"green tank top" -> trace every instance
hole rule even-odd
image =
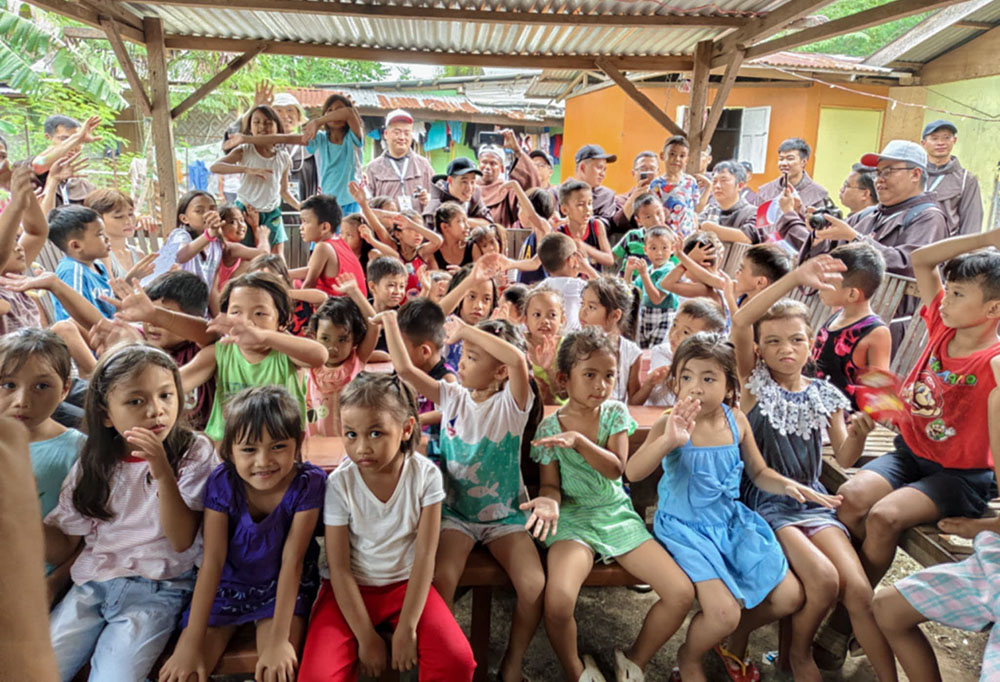
[[[301,413],[304,417],[306,413],[305,390],[296,365],[286,354],[273,350],[262,360],[255,364],[248,362],[236,344],[218,343],[215,345],[216,361],[216,393],[210,417],[205,432],[213,441],[220,442],[224,434],[224,424],[223,407],[228,399],[243,389],[256,386],[275,385],[286,387],[292,396],[299,404]]]

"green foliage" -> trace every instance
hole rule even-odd
[[[481,67],[471,66],[464,66],[446,65],[441,68],[441,77],[448,77],[473,76],[483,75],[485,70]]]
[[[931,13],[924,13],[893,21],[866,29],[801,47],[797,51],[817,53],[838,54],[859,57],[867,57],[898,38],[911,29]],[[886,4],[891,0],[840,0],[814,13],[833,20]]]

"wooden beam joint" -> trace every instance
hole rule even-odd
[[[175,119],[194,106],[240,69],[269,47],[269,42],[261,41],[248,51],[232,60],[220,71],[202,85],[170,111],[171,119]]]
[[[148,94],[122,39],[118,22],[112,17],[102,15],[98,17],[98,22],[103,30],[124,73],[131,89],[140,112],[147,117],[152,117],[152,105]]]
[[[665,111],[661,109],[618,69],[608,59],[600,58],[593,62],[597,68],[603,72],[623,90],[627,96],[635,102],[655,120],[673,135],[683,135],[684,131]]]

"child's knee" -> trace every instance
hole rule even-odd
[[[789,571],[782,582],[768,595],[768,600],[776,616],[780,618],[797,612],[805,604],[806,596],[803,585],[793,573]]]
[[[664,605],[672,611],[680,611],[687,612],[692,608],[696,594],[694,586],[689,580],[682,582],[671,582],[668,587],[659,586],[657,589],[657,594]]]
[[[900,602],[905,601],[901,594],[893,586],[881,589],[875,593],[872,602],[873,613],[880,629],[886,633],[906,629],[900,618]]]
[[[906,530],[910,525],[903,517],[896,505],[880,501],[871,507],[865,522],[866,534],[883,537],[888,536],[897,536]]]
[[[544,613],[546,620],[566,620],[572,618],[574,614],[578,593],[562,588],[550,583],[544,594]]]
[[[805,597],[812,604],[830,606],[837,600],[840,588],[840,580],[838,572],[831,562],[826,562],[812,567],[806,574],[800,577]]]
[[[846,482],[839,488],[837,492],[842,498],[841,503],[837,510],[837,516],[845,523],[849,525],[862,519],[869,511],[871,507],[867,500],[867,496],[862,494],[861,486],[852,479]]]
[[[702,615],[706,623],[711,624],[713,630],[723,634],[720,636],[725,636],[735,631],[739,624],[742,614],[742,610],[739,604],[734,600],[729,600],[727,602],[708,606],[702,605]]]
[[[519,601],[535,603],[541,599],[546,588],[546,576],[539,563],[538,567],[532,567],[526,568],[516,571],[514,575],[510,576]]]
[[[845,582],[842,601],[845,607],[850,612],[854,612],[866,610],[871,610],[873,601],[874,591],[867,578],[862,575],[855,579],[850,579]]]

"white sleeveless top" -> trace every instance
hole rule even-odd
[[[273,171],[267,178],[254,177],[248,174],[243,174],[241,184],[237,194],[237,199],[245,206],[252,206],[262,213],[271,211],[280,206],[281,200],[281,181],[284,174],[290,167],[290,157],[287,151],[280,147],[275,147],[275,155],[271,157],[264,157],[260,155],[253,144],[245,144],[240,147],[243,153],[241,165],[253,168],[265,168]]]

